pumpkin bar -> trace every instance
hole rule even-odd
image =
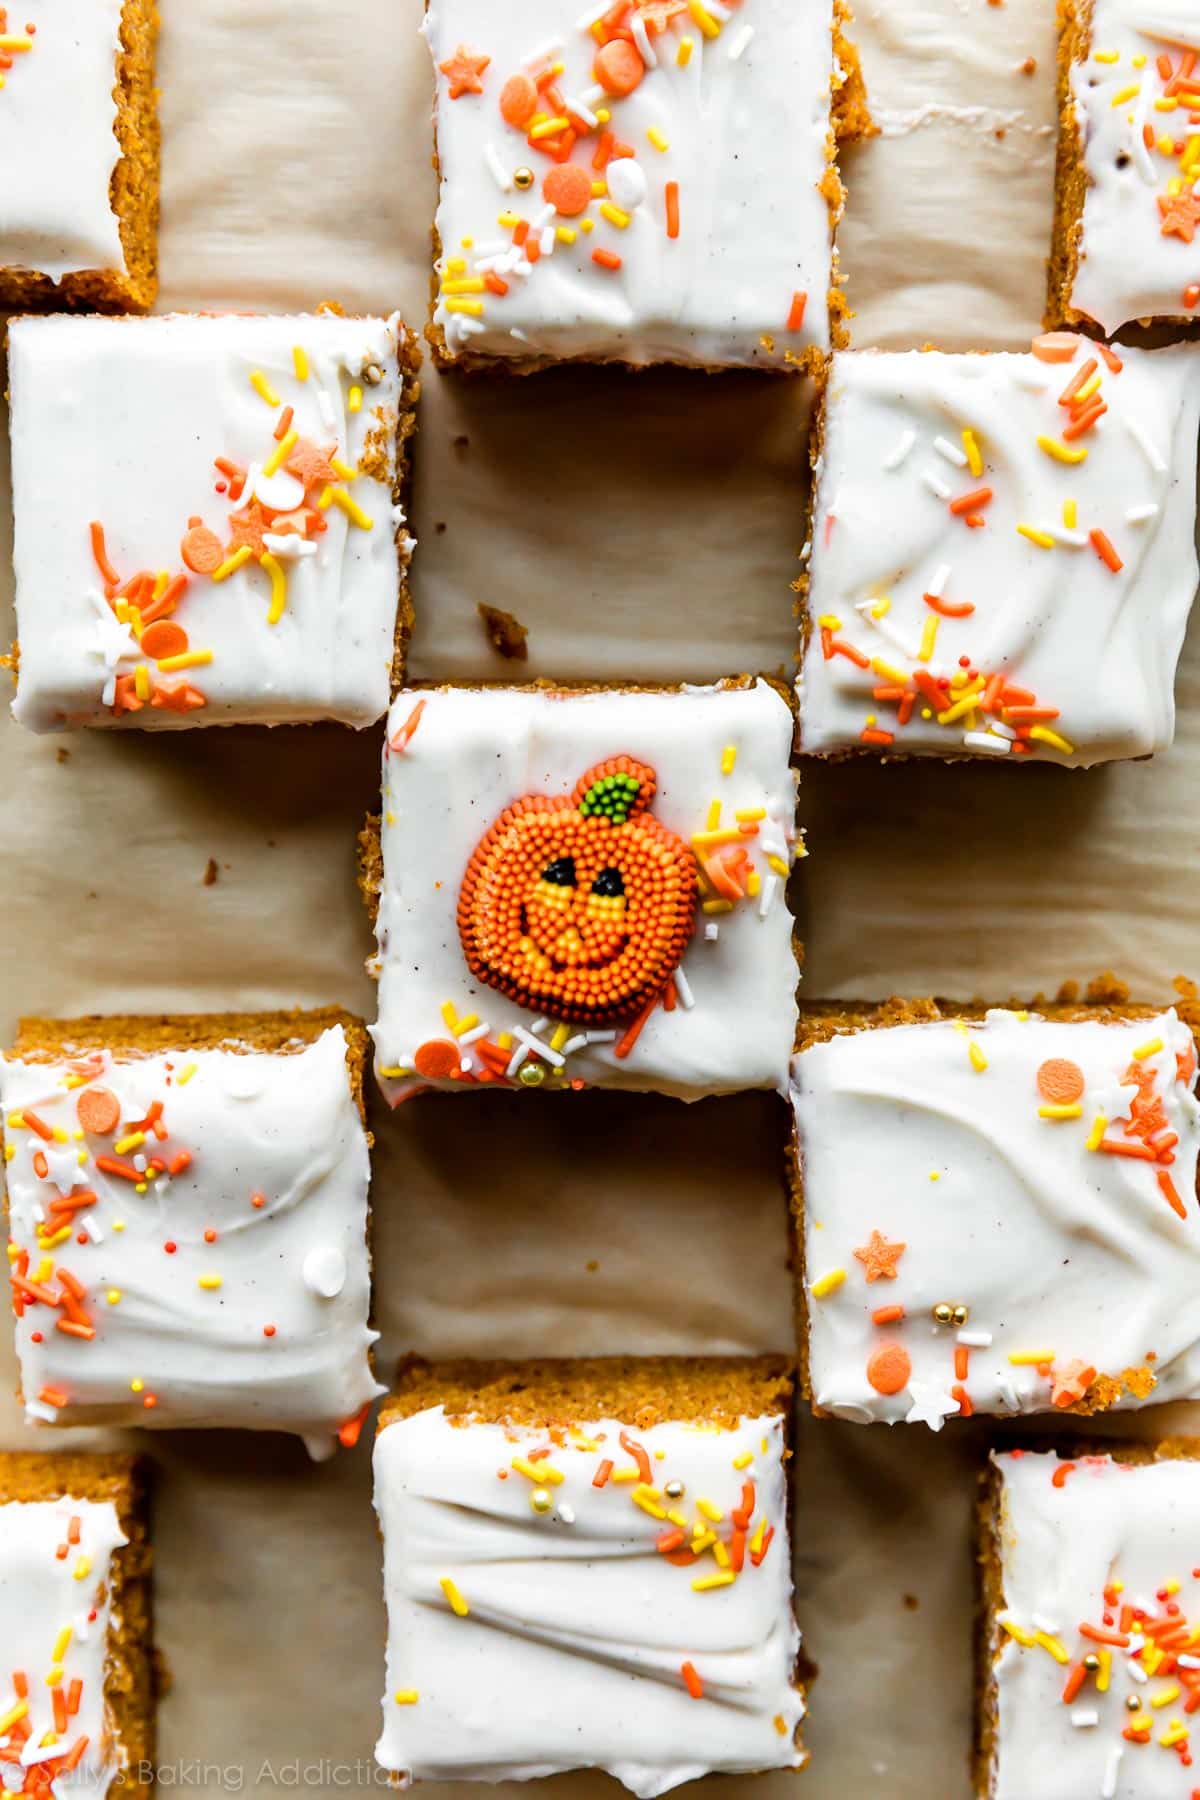
[[[801,750],[813,755],[981,757],[1083,766],[1160,751],[1173,741],[1175,671],[1197,583],[1195,543],[1197,438],[1200,431],[1200,349],[1110,350],[1073,333],[1038,336],[1026,353],[861,352],[834,355],[813,450],[816,480],[805,589],[799,693]]]
[[[361,1097],[366,1032],[352,1016],[330,1009],[300,1013],[22,1021],[18,1043],[0,1064],[5,1143],[11,1289],[26,1420],[49,1427],[99,1424],[277,1429],[301,1436],[315,1459],[355,1440],[377,1388],[370,1369],[368,1218],[369,1160]]]
[[[609,1359],[523,1363],[408,1363],[384,1408],[375,1445],[375,1501],[383,1542],[388,1631],[387,1680],[377,1760],[394,1779],[506,1781],[587,1768],[605,1769],[637,1796],[652,1797],[705,1774],[799,1767],[806,1758],[798,1737],[806,1705],[797,1677],[799,1634],[793,1617],[788,1518],[791,1369],[783,1358]]]
[[[132,1458],[75,1453],[58,1456],[0,1452],[0,1640],[4,1645],[4,1671],[0,1678],[0,1784],[6,1792],[59,1800],[75,1794],[103,1795],[149,1785],[155,1747],[156,1680],[153,1659],[149,1535],[146,1500],[138,1466]]]
[[[976,1794],[979,1800],[1055,1800],[1086,1795],[1108,1800],[1186,1800],[1196,1787],[1190,1744],[1200,1695],[1200,1593],[1195,1548],[1200,1528],[1200,1439],[1170,1439],[1158,1445],[1096,1445],[1092,1453],[1015,1450],[992,1455],[979,1511],[978,1554],[982,1580]]]
[[[152,0],[21,0],[20,6],[0,6],[0,165],[9,173],[0,202],[0,309],[13,310],[42,306],[123,312],[147,310],[155,297],[159,183],[159,139],[154,72],[158,16]]]
[[[279,724],[331,719],[359,727],[375,722],[387,707],[393,666],[410,623],[404,500],[418,361],[415,344],[399,321],[324,314],[286,317],[168,316],[144,320],[22,317],[9,329],[18,677],[13,716],[36,732],[86,725],[156,728],[238,723]]]
[[[1200,1225],[1196,1197],[1200,1126],[1193,1031],[1174,1010],[1099,1004],[982,1012],[900,1000],[879,1008],[806,1008],[791,1080],[799,1171],[796,1190],[806,1391],[816,1412],[859,1422],[925,1422],[937,1431],[947,1417],[1063,1410],[1083,1413],[1200,1396],[1200,1334],[1194,1300],[1200,1269]]]
[[[380,1017],[373,1029],[376,1072],[391,1105],[424,1087],[520,1086],[565,1089],[597,1084],[671,1093],[686,1099],[752,1087],[785,1088],[795,1025],[796,964],[785,889],[797,847],[790,707],[768,681],[742,681],[686,690],[444,689],[401,693],[391,711],[384,754],[382,819],[364,833],[362,881],[377,924]]]
[[[1054,236],[1049,269],[1048,323],[1081,322],[1110,336],[1132,321],[1184,328],[1200,316],[1200,133],[1196,132],[1200,108],[1200,18],[1189,1],[1059,0],[1059,125]]]
[[[565,359],[780,369],[813,368],[846,316],[832,243],[845,196],[836,168],[837,142],[871,130],[856,52],[844,39],[841,0],[714,0],[608,0],[579,11],[579,0],[525,0],[515,12],[484,0],[428,0],[424,27],[436,75],[435,133],[440,192],[435,226],[436,272],[430,339],[439,363],[504,366],[519,372]]]

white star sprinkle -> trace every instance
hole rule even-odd
[[[908,1385],[913,1404],[906,1416],[906,1423],[924,1422],[934,1431],[941,1431],[945,1418],[960,1411],[960,1403],[941,1389],[939,1385],[914,1379]]]

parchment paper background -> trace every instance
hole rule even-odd
[[[462,384],[427,373],[418,442],[415,676],[506,678],[474,614],[482,598],[515,611],[531,630],[528,675],[676,679],[791,666],[791,582],[803,531],[804,395],[798,384],[758,377],[576,372]],[[522,1096],[435,1097],[374,1120],[377,1307],[384,1378],[399,1354],[779,1349],[792,1341],[778,1102],[757,1096],[698,1104],[596,1095]],[[372,1015],[368,928],[353,887],[353,835],[376,790],[380,734],[326,729],[32,737],[4,714],[0,727],[0,1029],[6,1041],[19,1013],[344,1002]],[[1087,773],[987,766],[812,769],[800,792],[811,847],[802,896],[811,996],[924,991],[1009,997],[1113,966],[1150,998],[1178,971],[1200,972],[1197,779],[1200,774],[1200,634],[1193,632],[1180,675],[1178,744],[1159,761]],[[424,316],[433,185],[428,124],[432,84],[415,0],[162,0],[163,213],[160,308],[305,309],[332,295],[349,307]],[[163,1785],[249,1792],[368,1787],[383,1676],[379,1554],[369,1500],[369,1443],[316,1470],[297,1444],[275,1436],[155,1433],[160,1642],[175,1679],[161,1714]],[[840,241],[859,346],[1020,347],[1038,325],[1051,211],[1053,49],[1052,0],[859,0],[858,31],[881,137],[844,161],[851,197]],[[796,1557],[800,1621],[821,1672],[812,1695],[807,1800],[966,1795],[972,1685],[969,1512],[987,1428],[897,1429],[801,1422]],[[709,1781],[711,1797],[784,1800],[790,1777]],[[0,518],[0,640],[11,635],[7,469]],[[560,1777],[546,1800],[617,1794],[604,1777]],[[0,1442],[28,1441],[15,1405],[2,1400]],[[1180,1408],[1143,1417],[1147,1432],[1179,1424]],[[15,1382],[8,1343],[0,1351],[0,1392]]]

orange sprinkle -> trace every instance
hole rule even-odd
[[[54,1132],[35,1114],[30,1109],[24,1109],[22,1115],[25,1122],[43,1141],[52,1141]]]
[[[1090,540],[1101,559],[1113,573],[1120,572],[1124,565],[1120,557],[1106,534],[1097,527],[1088,532]]]
[[[898,1304],[894,1304],[876,1309],[871,1315],[873,1324],[884,1325],[899,1322],[905,1318],[905,1308]]]
[[[959,1417],[966,1418],[973,1416],[974,1409],[973,1404],[964,1386],[957,1384],[951,1387],[951,1397],[958,1401],[960,1410]]]
[[[656,1540],[656,1549],[663,1554],[668,1554],[680,1548],[685,1543],[685,1534],[682,1529],[676,1528],[660,1535]],[[594,1480],[593,1485],[597,1485]]]
[[[1104,1153],[1150,1161],[1158,1160],[1156,1152],[1148,1145],[1141,1142],[1133,1142],[1106,1138],[1101,1139],[1097,1149]]]
[[[430,1080],[451,1079],[460,1073],[462,1054],[456,1044],[448,1040],[427,1040],[418,1047],[413,1056],[413,1064],[417,1073]]]
[[[211,574],[224,561],[224,551],[219,538],[197,518],[190,525],[181,542],[180,549],[181,558],[188,568],[198,574]],[[230,497],[234,498],[231,488]]]
[[[1179,1217],[1186,1219],[1186,1211],[1183,1203],[1166,1169],[1159,1169],[1156,1176],[1159,1188],[1168,1203]]]
[[[1079,346],[1079,341],[1073,334],[1062,332],[1050,332],[1033,337],[1031,348],[1034,357],[1049,363],[1071,362]]]
[[[81,1702],[83,1687],[82,1679],[75,1678],[71,1681],[67,1694],[67,1714],[73,1717],[78,1713]]]
[[[563,217],[574,217],[583,213],[592,200],[592,182],[587,170],[577,163],[564,163],[551,168],[544,177],[542,187],[544,199]]]
[[[1061,1694],[1063,1704],[1069,1704],[1073,1702],[1079,1693],[1084,1683],[1087,1671],[1082,1660],[1072,1666],[1069,1672]]]
[[[106,550],[104,529],[99,521],[91,521],[90,528],[92,553],[98,569],[106,583],[115,588],[119,583],[119,576],[109,561]]]
[[[867,726],[860,734],[860,741],[865,743],[883,746],[889,745],[894,742],[894,734],[886,730]]]
[[[515,129],[522,130],[528,125],[538,105],[538,90],[534,81],[527,75],[520,73],[512,76],[504,83],[499,98],[499,108],[504,121]]]
[[[597,1468],[592,1481],[593,1488],[601,1489],[606,1485],[612,1474],[614,1465],[612,1460],[606,1458],[601,1461]]]
[[[1124,366],[1122,360],[1109,346],[1099,343],[1096,347],[1101,357],[1105,362],[1110,372],[1115,373],[1121,372]]]
[[[969,1371],[969,1346],[959,1344],[955,1346],[954,1357],[954,1372],[957,1380],[963,1382],[967,1379]]]
[[[786,329],[791,332],[799,331],[802,327],[805,314],[807,298],[806,291],[796,291],[793,295],[791,304],[786,323]]]
[[[1069,405],[1080,388],[1084,386],[1098,367],[1097,359],[1092,357],[1079,367],[1059,397],[1058,403],[1065,406]]]
[[[358,1441],[371,1404],[367,1401],[355,1415],[342,1423],[337,1432],[338,1442],[345,1448],[353,1448]]]
[[[143,632],[140,642],[144,655],[155,661],[187,652],[189,645],[187,633],[177,624],[163,619],[148,626]]]
[[[1186,309],[1194,309],[1200,302],[1200,284],[1191,284],[1183,291],[1183,303]]]
[[[603,172],[612,156],[615,141],[614,134],[606,129],[600,133],[592,160],[592,166],[595,171]]]
[[[645,64],[633,43],[621,38],[613,38],[600,49],[595,60],[593,72],[595,80],[612,96],[618,98],[627,96],[640,84],[645,72]]]
[[[294,414],[293,406],[288,405],[283,410],[273,432],[274,438],[278,441],[283,439],[291,425]]]
[[[630,1054],[647,1022],[658,1002],[659,996],[655,994],[628,1027],[624,1034],[615,1046],[613,1053],[616,1059],[623,1060]]]
[[[58,1408],[65,1407],[68,1403],[68,1395],[60,1386],[45,1385],[39,1392],[38,1399],[44,1404]]]
[[[893,1395],[901,1392],[907,1385],[911,1375],[911,1359],[903,1346],[895,1342],[888,1342],[874,1351],[868,1360],[866,1371],[868,1382],[880,1394]]]
[[[950,512],[957,515],[973,512],[989,503],[993,496],[993,491],[990,487],[984,486],[965,494],[955,497],[948,503]]]
[[[604,248],[598,248],[592,251],[592,261],[598,265],[613,271],[621,269],[623,259],[617,254]]]
[[[665,188],[666,230],[669,239],[677,239],[679,235],[679,185],[677,181],[667,181]]]
[[[1062,430],[1061,434],[1064,441],[1073,441],[1088,432],[1101,416],[1107,412],[1107,405],[1097,396],[1083,410],[1076,414]]]
[[[765,1558],[775,1534],[775,1526],[771,1526],[767,1529],[758,1552],[751,1550],[751,1562],[754,1567],[759,1567]]]
[[[1071,1105],[1080,1099],[1085,1089],[1085,1078],[1078,1064],[1066,1058],[1051,1058],[1044,1061],[1039,1067],[1036,1074],[1037,1091],[1045,1102],[1056,1105]]]
[[[427,702],[422,697],[417,703],[405,722],[388,743],[389,750],[394,754],[400,754],[405,750],[415,733]]]
[[[131,1164],[123,1160],[107,1156],[98,1156],[96,1160],[96,1167],[103,1172],[111,1174],[133,1182],[138,1182],[142,1180],[142,1173]]]
[[[1083,1621],[1078,1627],[1079,1634],[1090,1641],[1122,1648],[1128,1648],[1130,1643],[1129,1635],[1122,1631],[1118,1631],[1105,1627],[1097,1627]],[[1076,1466],[1073,1462],[1060,1464],[1051,1480],[1055,1486],[1062,1487],[1066,1477]]]
[[[692,1698],[698,1700],[703,1697],[703,1688],[701,1680],[693,1664],[689,1661],[684,1661],[681,1666],[681,1673],[686,1687]]]
[[[652,1485],[652,1468],[649,1456],[644,1447],[622,1430],[618,1439],[622,1447],[634,1460],[637,1465],[642,1484]]]
[[[964,618],[974,613],[975,607],[973,603],[962,603],[954,604],[947,602],[940,597],[925,593],[923,597],[924,601],[934,612],[944,617],[953,618]]]

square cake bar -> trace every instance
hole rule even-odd
[[[159,188],[159,134],[154,77],[158,14],[153,0],[18,0],[0,7],[0,166],[6,177],[0,197],[0,309],[43,307],[146,311],[155,298]]]
[[[99,1796],[150,1785],[146,1772],[154,1761],[156,1688],[146,1498],[135,1460],[117,1455],[0,1453],[0,1783],[0,1790],[50,1800],[79,1793]]]
[[[1200,82],[1200,15],[1190,0],[1059,0],[1059,130],[1054,237],[1049,270],[1048,322],[1089,322],[1110,337],[1128,322],[1182,325],[1200,318]]]
[[[785,369],[811,366],[845,316],[831,246],[844,197],[835,162],[837,140],[870,130],[856,54],[842,36],[839,0],[604,0],[580,10],[580,0],[528,0],[499,9],[492,0],[428,0],[424,29],[436,68],[437,278],[430,337],[441,363],[500,363],[519,370],[565,359]]]
[[[799,685],[801,750],[814,755],[977,756],[1082,766],[1159,751],[1173,741],[1175,669],[1197,583],[1195,543],[1197,438],[1200,430],[1200,349],[1110,350],[1073,334],[1044,334],[1027,353],[860,352],[834,355],[813,452],[816,474]]]
[[[923,1421],[937,1431],[946,1417],[1064,1410],[1083,1413],[1200,1396],[1200,1217],[1196,1183],[1200,1128],[1193,1032],[1175,1012],[1121,1004],[1054,1005],[1041,1011],[950,1009],[926,1002],[893,1001],[882,1007],[806,1008],[792,1072],[798,1158],[797,1225],[802,1241],[805,1384],[815,1412],[855,1421]]]
[[[1095,1445],[1095,1455],[1014,1450],[993,1454],[980,1510],[979,1559],[982,1581],[976,1795],[985,1800],[1186,1800],[1197,1788],[1191,1745],[1200,1692],[1200,1592],[1196,1550],[1200,1535],[1200,1440],[1172,1439],[1158,1445]]]
[[[37,732],[83,725],[170,727],[239,723],[278,724],[331,719],[361,727],[378,720],[388,704],[394,662],[410,621],[406,574],[410,549],[403,509],[418,360],[414,341],[399,321],[321,314],[284,317],[173,315],[144,320],[21,318],[9,329],[18,666],[14,717]]]
[[[17,1045],[0,1064],[7,1178],[10,1276],[26,1419],[53,1427],[95,1424],[276,1429],[300,1435],[316,1459],[355,1439],[377,1388],[370,1369],[368,1218],[369,1154],[360,1110],[366,1031],[350,1015],[330,1010],[300,1013],[23,1021]]]
[[[374,1029],[377,1074],[392,1105],[423,1087],[536,1086],[557,1089],[602,1085],[666,1092],[686,1099],[758,1086],[785,1090],[795,1026],[797,970],[785,889],[797,846],[791,710],[780,692],[764,680],[682,690],[445,689],[402,692],[391,709],[384,755],[382,826],[372,822],[364,835],[363,886],[376,915],[380,1014]]]
[[[792,1376],[785,1359],[767,1357],[408,1364],[382,1414],[375,1449],[375,1500],[383,1542],[389,1649],[378,1763],[399,1779],[513,1781],[590,1767],[608,1771],[643,1800],[712,1771],[745,1772],[801,1766],[799,1723],[806,1708],[797,1677],[799,1635],[791,1609],[788,1448]]]

